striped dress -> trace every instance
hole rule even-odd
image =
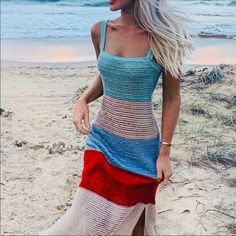
[[[79,183],[71,206],[63,216],[50,227],[39,234],[42,235],[131,235],[134,228],[141,214],[145,209],[145,235],[155,235],[154,225],[156,218],[155,198],[158,186],[157,179],[156,163],[160,148],[160,132],[152,108],[152,95],[162,71],[160,66],[153,61],[153,53],[151,47],[145,57],[122,57],[111,54],[104,50],[106,35],[107,21],[101,21],[100,52],[98,59],[98,67],[102,80],[104,92],[100,106],[94,121],[91,125],[90,133],[86,138],[83,159],[84,165],[81,179]]]

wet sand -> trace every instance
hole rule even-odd
[[[40,39],[20,39],[2,40],[2,59],[5,61],[35,62],[40,63],[42,62],[47,63],[64,63],[91,62],[95,62],[96,60],[95,52],[90,37],[78,37],[76,38],[62,38]],[[198,38],[194,38],[195,53],[191,57],[187,54],[185,64],[208,65],[214,64],[215,65],[223,63],[228,64],[236,64],[236,39],[208,38]]]

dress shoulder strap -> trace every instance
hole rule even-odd
[[[101,25],[100,38],[100,50],[101,52],[104,48],[105,44],[106,33],[106,29],[107,21],[109,20],[103,21],[105,20],[101,21]]]
[[[151,48],[150,48],[147,54],[147,58],[151,59],[152,61],[153,57],[153,53]]]

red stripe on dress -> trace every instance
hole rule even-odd
[[[150,203],[155,204],[155,197],[158,185],[157,180],[152,178],[130,172],[114,166],[109,163],[104,155],[101,151],[87,149],[84,152],[84,167],[82,173],[82,178],[78,185],[79,187],[83,187],[100,195],[108,200],[120,205],[125,206],[132,206],[138,203],[142,203],[146,204]]]

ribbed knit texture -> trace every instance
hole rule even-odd
[[[104,89],[104,94],[113,98],[118,99],[136,102],[144,102],[151,101],[152,95],[161,72],[161,67],[152,60],[153,54],[151,48],[145,57],[122,57],[111,54],[104,51],[106,30],[106,22],[103,22],[101,32],[103,36],[100,42],[100,54],[98,58],[98,68],[100,73],[102,77]]]

